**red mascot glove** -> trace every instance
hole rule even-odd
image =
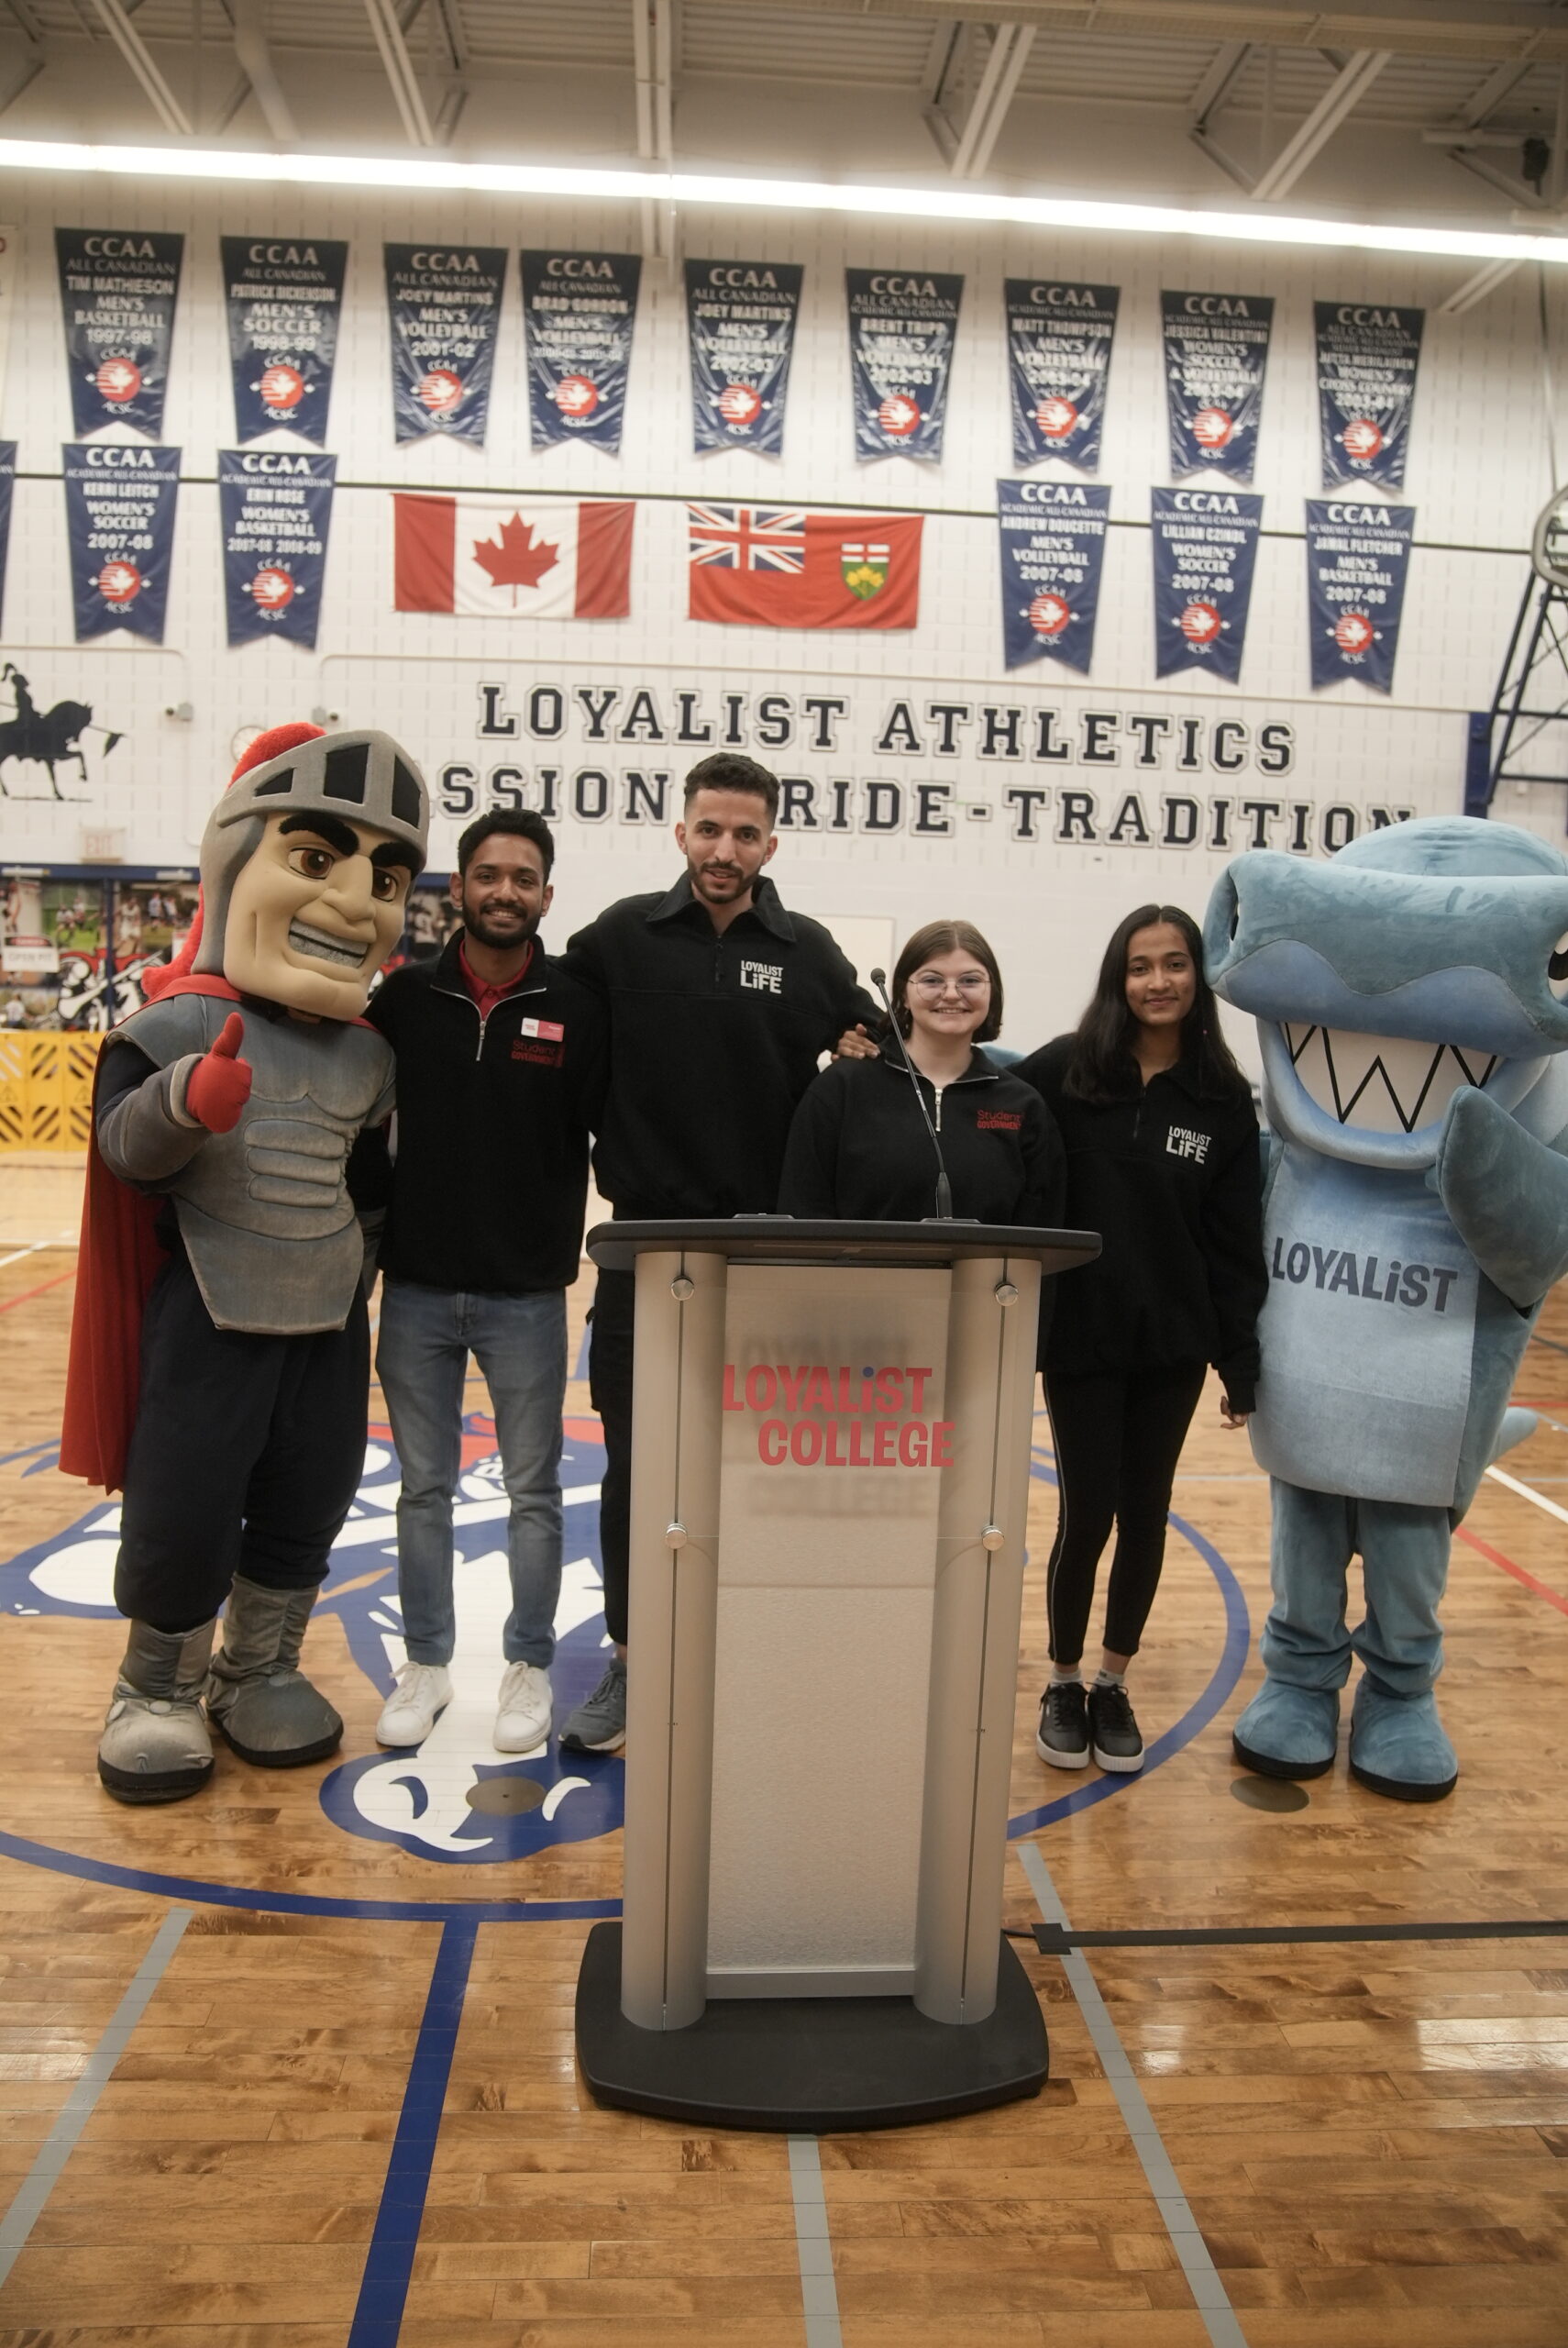
[[[215,1043],[192,1070],[186,1085],[185,1106],[188,1113],[214,1134],[228,1133],[238,1123],[252,1089],[253,1072],[249,1063],[237,1056],[243,1037],[243,1020],[237,1013],[229,1014]]]

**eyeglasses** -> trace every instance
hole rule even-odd
[[[966,973],[955,979],[934,972],[923,972],[915,976],[910,983],[913,991],[924,998],[936,999],[951,987],[968,999],[989,993],[991,982],[988,975],[977,972]]]

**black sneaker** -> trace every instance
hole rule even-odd
[[[1088,1720],[1094,1758],[1102,1768],[1112,1773],[1135,1773],[1143,1767],[1143,1743],[1124,1686],[1094,1684],[1088,1690]]]
[[[1037,1754],[1049,1764],[1061,1768],[1078,1769],[1088,1766],[1089,1748],[1086,1689],[1080,1680],[1052,1680],[1041,1700],[1040,1723],[1035,1741]]]

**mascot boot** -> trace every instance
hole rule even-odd
[[[184,1634],[162,1634],[134,1620],[98,1748],[98,1774],[105,1789],[127,1804],[179,1800],[202,1789],[213,1772],[214,1756],[202,1706],[215,1625],[212,1620]]]
[[[291,1590],[267,1588],[236,1575],[224,1620],[223,1645],[212,1660],[207,1702],[208,1715],[239,1758],[259,1767],[290,1767],[325,1758],[338,1748],[343,1731],[342,1718],[298,1668],[304,1634],[317,1594],[315,1588]]]

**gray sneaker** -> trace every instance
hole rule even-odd
[[[582,1702],[574,1708],[560,1731],[559,1743],[563,1748],[592,1752],[617,1752],[625,1740],[626,1708],[626,1662],[613,1656],[599,1684]]]

